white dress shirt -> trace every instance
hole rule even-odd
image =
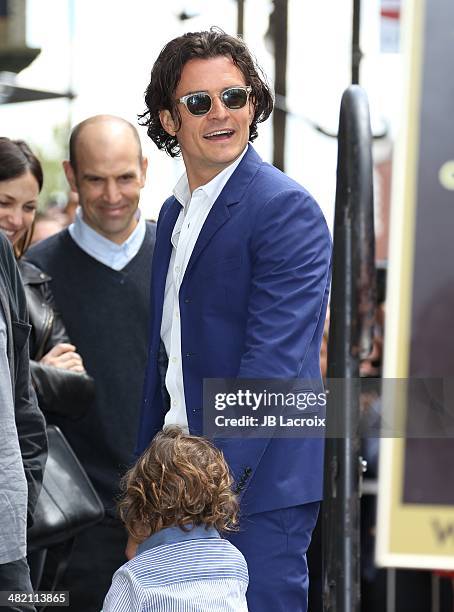
[[[165,425],[177,425],[188,431],[188,424],[184,392],[181,347],[181,329],[179,303],[179,290],[191,255],[202,228],[212,207],[246,152],[247,146],[242,154],[230,165],[205,185],[199,187],[191,194],[186,173],[181,177],[176,186],[173,193],[182,208],[175,224],[171,239],[173,247],[167,275],[161,327],[161,338],[164,344],[169,360],[165,382],[167,390],[170,396],[170,408],[165,417]]]
[[[69,233],[78,246],[89,255],[101,263],[112,269],[117,271],[123,269],[135,256],[139,250],[143,242],[146,231],[146,226],[145,221],[139,210],[137,212],[138,223],[129,237],[122,244],[118,244],[108,239],[101,235],[89,226],[83,219],[83,212],[79,206],[76,213],[76,217],[74,223],[69,226]]]

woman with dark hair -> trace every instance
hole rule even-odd
[[[7,237],[13,246],[24,285],[32,330],[30,340],[30,359],[32,380],[38,396],[40,408],[46,413],[57,413],[76,418],[85,410],[94,393],[94,381],[86,374],[82,359],[76,352],[76,347],[71,344],[62,321],[55,309],[53,298],[48,285],[50,277],[33,265],[22,258],[31,241],[39,193],[43,184],[43,174],[41,164],[25,142],[19,140],[15,141],[0,136],[0,229]]]
[[[43,184],[43,174],[41,164],[25,142],[0,136],[0,229],[12,244],[24,286],[31,330],[29,345],[31,378],[38,397],[39,405],[47,418],[57,415],[75,419],[83,415],[94,397],[94,380],[86,374],[82,359],[70,341],[63,323],[55,308],[53,298],[48,283],[52,278],[22,257],[31,243],[39,194]],[[32,583],[34,588],[39,587],[47,551],[41,550],[28,555]]]

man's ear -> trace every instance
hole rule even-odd
[[[75,173],[73,168],[70,162],[68,161],[63,161],[63,167],[65,174],[67,180],[69,184],[72,191],[77,192],[78,192],[76,181]]]
[[[161,124],[164,130],[171,136],[175,136],[177,131],[175,122],[170,111],[166,109],[159,111],[159,116]]]
[[[145,184],[147,171],[148,165],[148,160],[146,157],[142,157],[141,162],[141,188],[143,188]]]
[[[249,125],[251,125],[252,124],[255,112],[255,106],[254,101],[250,99],[249,102]]]

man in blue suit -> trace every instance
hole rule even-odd
[[[159,217],[152,275],[151,311],[152,319],[148,362],[137,451],[142,452],[164,424],[177,424],[195,434],[203,433],[203,380],[211,378],[282,379],[302,378],[320,381],[319,355],[329,288],[331,245],[328,229],[319,207],[305,189],[273,167],[263,162],[249,143],[257,137],[257,123],[267,119],[273,108],[272,96],[243,41],[214,28],[208,32],[189,33],[167,43],[154,65],[145,98],[147,110],[141,117],[153,142],[172,156],[182,153],[186,171],[174,188],[174,195],[164,203]],[[241,498],[242,520],[240,531],[228,537],[245,554],[250,574],[248,605],[253,612],[305,612],[308,586],[306,552],[317,516],[322,490],[323,441],[298,438],[292,439],[224,439],[218,441],[231,468]]]

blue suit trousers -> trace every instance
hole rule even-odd
[[[270,511],[243,517],[240,522],[240,530],[227,536],[230,541],[243,553],[247,561],[250,579],[250,583],[247,593],[249,612],[307,612],[307,606],[309,579],[306,558],[306,554],[317,519],[320,505],[318,501],[298,506]]]

